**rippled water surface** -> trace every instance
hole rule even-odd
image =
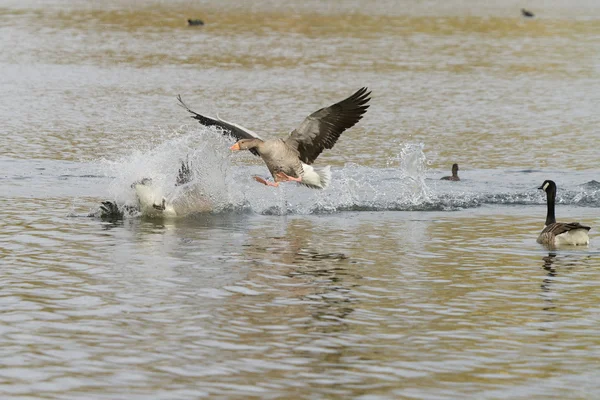
[[[527,4],[537,17],[523,20],[518,2],[413,1],[174,1],[7,1],[0,5],[0,117],[0,199],[0,398],[5,399],[174,399],[217,398],[596,399],[600,390],[600,305],[600,176],[598,143],[600,138],[600,4],[594,1],[532,1]],[[249,154],[229,154],[230,140],[190,119],[174,98],[178,93],[195,110],[238,122],[266,136],[289,133],[310,112],[342,99],[364,85],[373,90],[371,106],[363,119],[318,159],[317,166],[332,165],[333,183],[325,192],[285,184],[276,189],[257,184],[251,175],[267,176],[267,169]],[[534,242],[545,220],[545,197],[537,188],[547,178],[558,182],[557,219],[592,225],[589,247],[548,249]],[[100,218],[99,203],[107,199],[123,206],[137,203],[131,183],[147,177],[178,211],[177,218],[151,218],[134,211],[117,220]],[[191,165],[193,180],[182,187],[173,186],[182,160]],[[439,181],[456,161],[461,182]],[[187,18],[203,18],[204,27],[186,27]]]

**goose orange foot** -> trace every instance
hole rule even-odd
[[[253,179],[260,183],[265,184],[263,185],[269,186],[278,187],[280,183],[276,182],[271,182],[264,179],[258,176],[254,176]]]
[[[277,179],[282,182],[289,181],[301,182],[302,180],[302,178],[291,177],[283,172],[278,172],[276,175]]]

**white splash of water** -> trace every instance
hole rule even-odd
[[[346,164],[342,169],[333,169],[333,179],[331,187],[324,191],[304,191],[302,196],[289,196],[295,199],[293,212],[303,214],[307,213],[332,212],[350,210],[358,211],[363,210],[389,210],[415,208],[431,200],[431,191],[425,183],[427,160],[423,151],[424,146],[420,144],[405,144],[395,158],[395,162],[387,164],[396,166],[388,168],[369,168],[351,163]]]
[[[290,183],[284,183],[277,188],[263,186],[253,180],[252,175],[266,176],[269,172],[264,165],[233,167],[230,162],[245,162],[256,159],[245,153],[237,153],[232,157],[228,149],[232,141],[213,128],[199,127],[192,131],[171,133],[166,141],[150,147],[133,149],[129,155],[115,161],[105,162],[107,174],[114,177],[108,188],[109,199],[120,205],[138,205],[136,193],[131,184],[146,178],[152,179],[153,197],[160,199],[163,195],[179,217],[196,213],[250,210],[257,213],[283,215],[287,213],[304,214],[350,210],[378,210],[411,208],[430,201],[431,193],[425,182],[427,161],[423,144],[404,144],[399,153],[388,165],[397,164],[390,168],[370,168],[351,163],[341,168],[334,168],[332,185],[326,190],[309,189]],[[190,182],[179,186],[174,185],[182,162],[188,163],[193,177]]]
[[[174,208],[178,216],[210,211],[218,212],[230,205],[228,189],[231,180],[229,168],[227,144],[220,133],[215,132],[213,128],[200,127],[200,131],[182,132],[154,147],[133,149],[129,155],[114,161],[105,161],[106,174],[114,177],[108,188],[109,198],[120,205],[136,206],[138,201],[132,184],[149,178],[153,181],[149,187],[156,198],[164,197]],[[190,167],[192,178],[190,182],[176,187],[177,177],[183,162]]]
[[[332,168],[333,179],[330,187],[325,190],[316,190],[285,183],[276,189],[249,184],[245,192],[247,203],[254,212],[265,214],[282,214],[286,212],[297,214],[327,213],[344,211],[408,209],[418,207],[431,200],[431,191],[425,182],[427,163],[423,144],[407,144],[402,146],[400,153],[396,156],[393,168],[370,168],[351,163],[346,164],[343,168]],[[246,168],[244,175],[249,175]]]
[[[409,143],[404,145],[398,156],[400,167],[398,172],[405,186],[404,191],[409,197],[409,201],[415,204],[431,201],[432,191],[427,185],[425,181],[428,163],[427,158],[424,152],[424,143]]]

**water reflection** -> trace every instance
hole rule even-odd
[[[261,0],[247,3],[209,0],[182,13],[181,2],[84,1],[40,0],[8,1],[0,31],[19,46],[4,46],[0,71],[5,96],[0,107],[7,134],[0,145],[4,210],[0,235],[0,262],[3,266],[0,323],[0,398],[15,396],[38,398],[153,398],[367,398],[487,398],[515,397],[590,398],[600,391],[596,365],[600,358],[598,248],[540,252],[535,240],[543,202],[527,192],[553,164],[570,189],[562,193],[566,213],[590,222],[598,220],[597,145],[599,95],[597,62],[600,7],[587,2],[582,20],[580,2],[549,0],[543,18],[525,23],[514,10],[462,1],[383,1],[372,7],[363,0],[334,2]],[[77,202],[82,213],[105,198],[111,179],[121,177],[129,189],[129,173],[146,176],[149,166],[168,175],[174,160],[203,145],[204,172],[224,175],[208,155],[224,153],[222,143],[213,142],[175,106],[174,94],[186,93],[209,113],[253,124],[252,128],[271,136],[281,125],[294,124],[300,109],[311,112],[316,98],[335,98],[350,82],[373,83],[378,102],[358,130],[346,133],[325,160],[337,170],[333,190],[316,194],[289,187],[279,196],[237,178],[237,168],[259,168],[250,157],[232,164],[230,179],[210,180],[232,212],[174,221],[130,220],[111,224],[88,218],[64,218]],[[411,187],[409,178],[439,175],[459,155],[467,170],[464,183],[449,186],[432,180]],[[384,165],[402,150],[404,143],[422,144],[428,162],[412,163],[430,171]],[[363,212],[367,210],[409,209],[430,199],[437,202],[436,212]],[[203,29],[186,29],[185,18],[214,15]],[[131,160],[109,169],[87,163],[98,158]],[[287,218],[252,214],[286,214],[285,195],[294,208]],[[283,110],[271,119],[269,109]]]
[[[542,257],[543,262],[542,267],[546,272],[546,276],[541,283],[542,294],[544,299],[548,304],[542,308],[546,311],[555,310],[558,306],[557,302],[561,295],[561,290],[562,286],[567,286],[564,288],[566,292],[570,292],[569,285],[570,277],[564,272],[573,272],[579,270],[593,259],[593,255],[589,253],[559,253],[556,251],[550,251],[547,256]],[[558,274],[560,269],[562,277]]]
[[[311,315],[317,331],[325,333],[348,331],[348,326],[344,319],[354,311],[353,304],[356,300],[352,297],[352,289],[360,286],[356,281],[361,279],[360,275],[350,273],[345,266],[331,264],[328,260],[347,260],[346,256],[340,253],[319,253],[315,251],[306,250],[297,252],[294,262],[299,266],[288,275],[293,278],[310,279],[321,282],[320,288],[310,295],[304,295],[300,297],[300,301],[305,301],[309,304],[314,303],[310,307]],[[352,277],[353,281],[348,283],[348,276]]]
[[[551,252],[546,256],[542,258],[544,262],[542,268],[547,271],[547,276],[543,281],[541,285],[542,291],[546,293],[550,293],[551,289],[551,284],[557,275],[556,269],[553,265],[556,257],[556,253]],[[544,300],[549,304],[542,309],[548,311],[552,310],[557,307],[553,304],[553,300],[551,296],[544,296]]]
[[[346,320],[353,311],[356,300],[352,291],[360,286],[361,276],[352,270],[355,261],[344,252],[329,250],[339,250],[334,232],[323,232],[324,227],[310,220],[296,219],[284,219],[278,229],[284,232],[274,235],[264,235],[265,229],[254,230],[249,233],[248,243],[244,244],[244,256],[254,260],[259,265],[267,263],[274,269],[270,272],[281,274],[281,278],[272,280],[272,284],[278,286],[280,296],[285,296],[281,300],[291,307],[280,311],[284,313],[280,322],[301,317],[295,327],[307,335],[297,345],[305,357],[314,352],[320,353],[324,352],[330,355],[338,352],[337,333],[349,331],[349,326]],[[265,271],[257,265],[247,278],[252,281],[265,280],[261,276]],[[321,235],[326,235],[327,240],[323,241]]]

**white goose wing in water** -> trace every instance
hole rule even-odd
[[[182,161],[177,175],[174,189],[164,196],[161,188],[154,187],[149,179],[145,184],[143,179],[141,183],[134,184],[135,189],[142,215],[149,216],[155,216],[174,217],[178,215],[176,208],[175,200],[186,195],[190,190],[188,183],[193,181],[193,174],[190,161]]]
[[[104,219],[122,219],[127,214],[139,213],[144,216],[155,217],[173,217],[178,216],[179,212],[177,210],[181,208],[190,208],[188,204],[184,204],[184,207],[179,207],[176,203],[178,199],[180,203],[193,202],[202,202],[197,207],[193,207],[197,211],[206,212],[211,210],[211,202],[205,199],[202,192],[194,185],[190,185],[194,178],[190,162],[186,161],[182,161],[176,177],[176,181],[173,189],[167,195],[160,185],[154,185],[151,178],[145,178],[131,184],[131,188],[134,189],[137,201],[136,206],[124,204],[120,206],[117,202],[109,201],[105,201],[100,204],[100,217]]]
[[[141,214],[145,216],[176,216],[177,214],[172,206],[172,202],[167,200],[161,188],[151,183],[137,183],[133,185],[138,199]]]
[[[180,94],[176,97],[180,103],[180,106],[192,114],[191,118],[195,119],[205,126],[215,126],[221,128],[223,134],[233,137],[238,141],[244,139],[262,139],[260,136],[251,130],[238,124],[226,121],[218,117],[214,118],[200,114],[190,109],[183,101]],[[259,156],[258,152],[253,149],[251,151],[254,155]]]
[[[363,116],[367,110],[371,92],[365,86],[349,97],[328,107],[323,108],[311,114],[286,138],[285,143],[292,148],[298,150],[300,160],[307,164],[311,165],[324,149],[331,149],[337,141],[342,133],[356,124]]]

